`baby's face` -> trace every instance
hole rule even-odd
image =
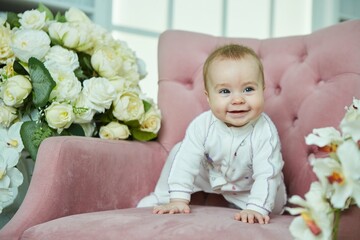
[[[250,55],[240,60],[226,59],[217,59],[210,65],[208,70],[206,95],[212,112],[218,119],[224,122],[229,126],[241,127],[252,121],[257,119],[263,111],[264,105],[264,86],[263,86],[261,73],[255,60]]]

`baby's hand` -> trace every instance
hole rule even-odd
[[[244,209],[246,210],[241,210],[240,212],[235,214],[234,219],[240,221],[247,223],[253,223],[257,222],[260,224],[268,224],[270,220],[270,217],[266,215],[263,215],[258,212],[252,210]]]
[[[171,200],[171,202],[165,205],[155,206],[153,210],[153,213],[156,214],[163,214],[167,213],[171,214],[180,213],[190,213],[190,211],[189,202],[185,200],[179,199],[173,199],[175,200]]]

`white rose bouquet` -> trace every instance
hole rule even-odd
[[[307,145],[316,145],[320,151],[327,153],[325,157],[321,158],[310,156],[310,162],[319,181],[312,183],[310,190],[303,199],[299,196],[292,196],[288,201],[300,207],[287,209],[291,215],[301,215],[294,219],[290,226],[290,231],[296,239],[317,239],[326,240],[331,239],[335,240],[338,236],[338,230],[341,212],[354,204],[360,207],[360,101],[354,98],[352,105],[346,108],[346,113],[340,124],[341,133],[337,129],[330,127],[315,129],[305,139]]]
[[[77,135],[110,139],[122,139],[148,141],[157,137],[161,121],[161,114],[156,104],[142,93],[138,82],[146,76],[144,64],[124,42],[113,38],[111,34],[94,23],[81,11],[72,7],[63,15],[59,14],[55,15],[41,3],[38,8],[19,14],[9,12],[6,19],[0,19],[0,211],[13,202],[23,181],[23,175],[17,166],[24,151],[28,152],[34,161],[40,144],[46,137],[61,135]]]

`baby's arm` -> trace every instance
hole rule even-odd
[[[234,215],[235,220],[241,221],[247,223],[254,223],[258,222],[260,224],[268,224],[270,220],[270,217],[267,215],[263,215],[258,212],[253,210],[245,209],[246,210],[242,210]]]
[[[155,214],[163,214],[167,213],[171,214],[180,213],[190,213],[189,201],[184,199],[172,199],[171,198],[170,203],[164,205],[156,206],[154,207],[153,212]]]

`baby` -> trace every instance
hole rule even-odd
[[[192,121],[187,130],[183,141],[175,146],[170,153],[154,192],[140,201],[137,207],[155,206],[152,213],[159,214],[190,213],[190,198],[192,193],[199,191],[222,194],[229,203],[240,209],[233,217],[238,221],[263,224],[269,223],[271,212],[279,214],[283,212],[283,208],[286,202],[286,193],[282,174],[283,162],[280,147],[280,142],[276,128],[269,117],[263,112],[264,106],[264,76],[262,63],[254,51],[247,47],[235,44],[228,44],[217,49],[209,55],[204,65],[203,74],[205,86],[205,93],[211,110],[201,114]]]

